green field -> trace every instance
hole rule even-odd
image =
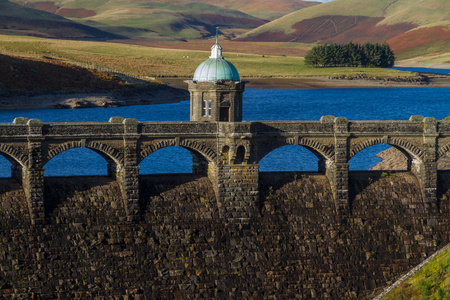
[[[448,248],[435,258],[428,263],[418,272],[408,280],[400,284],[400,286],[381,299],[384,300],[429,299],[441,299],[446,300],[450,299],[450,248]]]
[[[151,77],[191,77],[198,65],[209,57],[209,51],[175,50],[102,42],[96,42],[74,41],[0,35],[0,53],[28,57],[39,58],[46,57],[83,66],[88,66],[104,70],[108,70],[142,78]],[[234,64],[242,77],[324,77],[349,78],[353,77],[378,78],[416,78],[417,74],[388,69],[368,68],[309,68],[305,66],[302,57],[269,56],[229,53],[224,52],[225,58]]]

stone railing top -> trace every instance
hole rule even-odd
[[[349,120],[345,117],[323,116],[319,120],[285,121],[274,120],[260,121],[226,122],[163,121],[152,121],[140,122],[133,118],[126,118],[118,116],[110,118],[108,122],[43,122],[37,119],[30,119],[22,117],[15,118],[13,123],[0,123],[0,136],[22,135],[26,134],[23,130],[28,127],[28,131],[34,135],[78,135],[98,133],[104,135],[110,134],[119,135],[124,133],[129,134],[147,134],[151,135],[160,134],[213,134],[218,132],[232,132],[253,134],[304,133],[315,133],[330,134],[334,132],[347,133],[359,133],[396,134],[403,133],[433,135],[439,134],[446,136],[450,133],[450,121],[439,121],[432,117],[425,117],[418,115],[413,115],[407,120]],[[40,127],[44,128],[41,133]]]

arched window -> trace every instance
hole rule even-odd
[[[235,164],[239,164],[243,163],[245,156],[245,149],[242,145],[238,147],[236,151]]]

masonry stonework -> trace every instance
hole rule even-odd
[[[414,115],[409,121],[350,121],[341,117],[323,116],[320,121],[214,122],[148,122],[140,123],[134,119],[113,118],[107,123],[43,123],[38,120],[16,119],[13,124],[0,124],[0,152],[12,162],[12,172],[14,179],[19,177],[27,194],[32,223],[44,221],[45,202],[44,195],[44,168],[46,163],[59,153],[75,147],[86,147],[100,154],[109,164],[109,172],[119,183],[127,217],[131,222],[139,213],[139,163],[147,156],[159,149],[170,146],[181,146],[192,152],[194,163],[194,174],[208,174],[214,183],[218,203],[225,215],[244,220],[258,215],[254,208],[258,200],[258,163],[267,154],[278,147],[294,144],[301,145],[313,152],[319,159],[318,170],[328,177],[333,191],[336,210],[341,215],[350,214],[349,195],[349,160],[360,151],[375,144],[388,144],[401,150],[411,161],[410,171],[417,176],[430,212],[436,212],[438,203],[437,194],[438,179],[437,174],[437,161],[450,147],[450,129],[449,122]]]
[[[145,299],[278,298],[363,299],[374,295],[382,288],[448,242],[450,188],[449,171],[437,170],[436,162],[450,150],[450,122],[414,116],[409,121],[355,121],[325,115],[318,121],[210,122],[144,122],[116,117],[105,123],[45,123],[18,117],[13,124],[0,124],[0,153],[12,163],[12,179],[0,179],[0,296],[7,298],[76,298],[129,297]],[[58,154],[82,146],[98,153],[109,163],[109,177],[89,178],[44,178],[45,164]],[[361,150],[376,144],[388,144],[402,151],[410,160],[409,172],[383,174],[379,172],[349,173],[349,160]],[[272,151],[286,145],[302,145],[319,158],[318,172],[314,174],[290,173],[260,173],[259,161]],[[181,146],[192,153],[194,163],[192,175],[139,176],[139,163],[154,152],[168,146]]]

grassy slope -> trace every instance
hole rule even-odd
[[[51,39],[41,39],[29,37],[0,36],[0,53],[14,53],[18,55],[33,57],[51,56],[66,61],[84,65],[92,65],[96,67],[105,68],[125,74],[146,77],[191,77],[198,65],[209,57],[209,51],[175,50],[100,42],[63,41]],[[303,58],[295,57],[269,56],[227,53],[227,49],[223,49],[225,57],[236,66],[243,77],[299,77],[312,76],[339,77],[343,74],[351,75],[364,74],[368,77],[410,78],[415,76],[412,73],[386,69],[332,68],[328,69],[322,68],[313,69],[305,67]]]
[[[450,248],[449,248],[441,253],[435,258],[428,263],[417,273],[383,298],[382,300],[413,299],[450,299]]]

